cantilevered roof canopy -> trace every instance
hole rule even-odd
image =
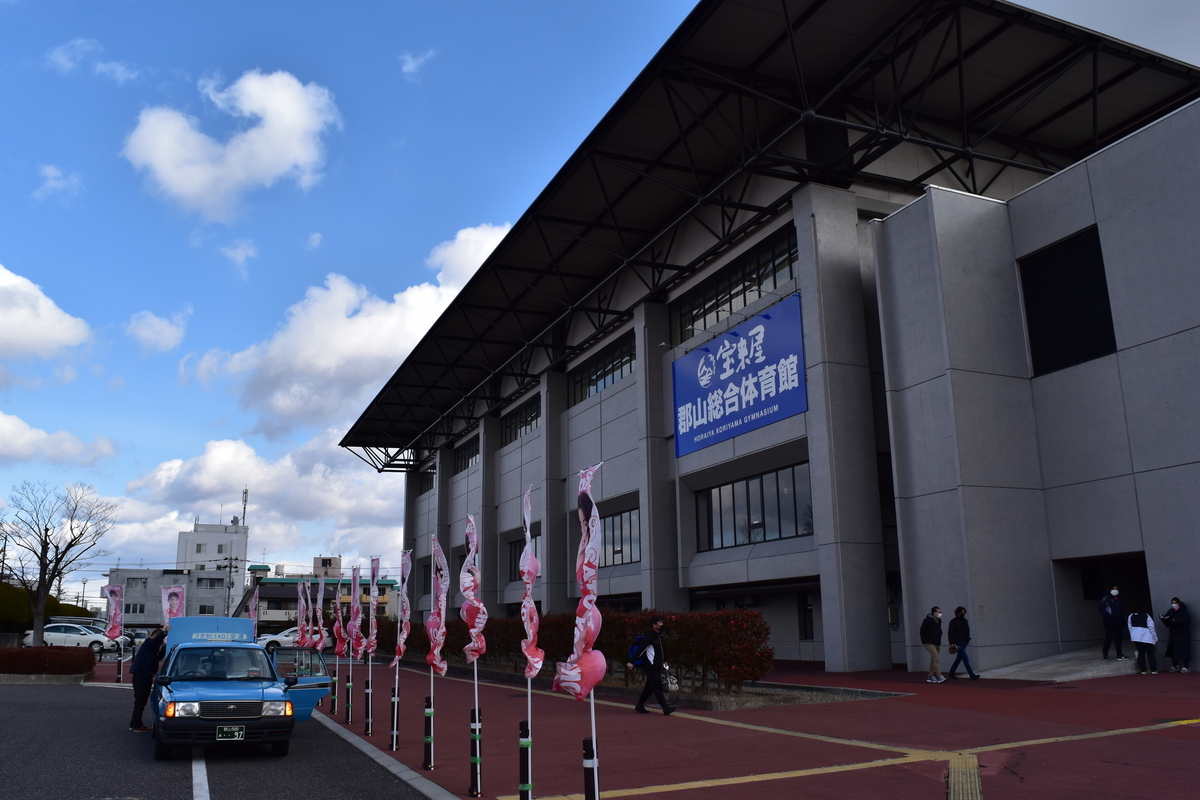
[[[711,258],[784,208],[797,187],[812,182],[916,193],[928,182],[996,197],[1000,183],[1052,174],[1200,96],[1199,69],[998,0],[702,0],[585,140],[389,380],[340,443],[380,470],[405,470],[535,384],[541,370],[558,368],[629,316],[640,301],[660,298]],[[681,257],[675,236],[684,225],[707,231],[709,246]],[[887,164],[888,154],[900,147],[922,150],[921,168],[902,174]]]

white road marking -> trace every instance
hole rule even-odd
[[[193,800],[210,800],[208,780],[202,747],[193,747],[192,769],[193,791]]]

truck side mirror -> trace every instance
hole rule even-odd
[[[290,688],[298,684],[298,678],[292,674],[291,676],[287,676],[284,680],[285,685]]]
[[[160,675],[156,677],[155,681],[158,685],[163,686],[169,686],[172,681],[172,677],[165,675]]]

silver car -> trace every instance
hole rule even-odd
[[[43,644],[53,646],[89,647],[97,655],[106,650],[117,650],[117,643],[100,633],[95,632],[81,625],[61,623],[53,623],[45,626],[43,634]],[[23,637],[23,646],[32,646],[33,631],[27,631]]]

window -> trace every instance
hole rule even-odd
[[[198,615],[215,615],[215,605],[198,605]]]
[[[332,559],[321,559],[320,567],[325,568],[332,566]]]
[[[293,611],[297,610],[297,600],[268,599],[265,602],[267,611]]]
[[[640,562],[640,517],[638,508],[622,513],[600,518],[602,545],[600,567]]]
[[[520,538],[509,542],[509,581],[521,581],[520,561],[525,545],[523,534]],[[535,523],[531,533],[531,541],[533,552],[539,563],[538,575],[541,576],[541,550],[540,523]]]
[[[217,554],[226,554],[228,551],[228,545],[222,544],[217,544]]]
[[[417,473],[417,494],[419,495],[427,493],[434,490],[436,483],[436,472],[432,469],[428,469]]]
[[[797,594],[798,600],[799,640],[813,640],[815,637],[815,631],[813,615],[813,610],[812,593],[806,592],[801,592]]]
[[[1019,261],[1021,283],[1034,376],[1042,375],[1116,352],[1115,336],[1098,231],[1093,227]]]
[[[194,546],[196,547],[195,552],[198,554],[202,554],[206,552],[207,545],[204,543],[198,543]]]
[[[206,564],[202,563],[198,564],[194,564],[194,569],[198,571],[202,571],[206,570]]]
[[[794,225],[785,224],[783,228],[763,241],[672,303],[670,308],[672,344],[676,345],[709,328],[792,279],[797,258],[797,239]]]
[[[124,612],[127,616],[131,614],[140,615],[145,613],[145,603],[124,603]]]
[[[148,578],[127,578],[126,583],[126,588],[131,589],[146,589],[148,585]]]
[[[479,462],[480,452],[479,436],[475,435],[454,450],[453,463],[453,474],[457,475]]]
[[[808,463],[804,463],[704,490],[696,493],[698,546],[701,551],[718,549],[813,534]]]
[[[224,588],[224,579],[220,578],[199,578],[197,581],[197,589],[220,589]]]
[[[539,427],[541,405],[540,393],[523,403],[503,418],[502,438],[501,446],[507,445],[517,440],[526,433],[533,431]]]
[[[429,563],[422,566],[422,594],[427,595],[432,595],[432,567]]]
[[[568,373],[569,390],[569,406],[574,406],[620,380],[635,371],[636,361],[634,332],[630,330]]]

